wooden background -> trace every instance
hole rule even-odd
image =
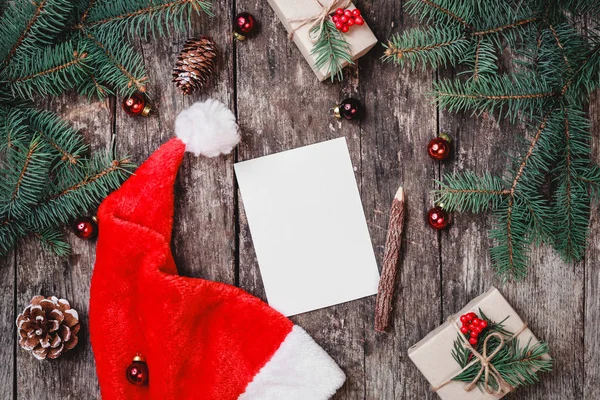
[[[374,297],[293,317],[341,366],[349,378],[334,399],[434,399],[427,383],[407,357],[407,348],[492,285],[500,285],[490,267],[487,233],[489,221],[485,215],[456,215],[453,228],[440,234],[427,226],[423,217],[432,204],[430,191],[435,188],[435,180],[448,172],[465,170],[503,172],[507,164],[507,154],[515,151],[520,129],[488,117],[477,119],[437,111],[426,94],[435,80],[452,74],[446,71],[410,71],[379,62],[383,50],[379,45],[348,71],[342,84],[319,83],[293,43],[288,41],[283,27],[265,0],[215,0],[217,18],[194,18],[193,35],[210,34],[222,48],[218,78],[208,93],[185,98],[170,81],[171,69],[186,35],[139,43],[151,80],[150,95],[160,110],[154,118],[131,118],[120,109],[120,98],[96,103],[71,95],[46,103],[82,131],[94,148],[106,148],[114,138],[120,152],[128,152],[139,164],[172,135],[175,115],[195,101],[213,96],[229,105],[237,115],[244,139],[234,155],[210,160],[187,156],[178,178],[173,250],[182,274],[235,284],[264,299],[265,295],[244,210],[233,172],[233,163],[346,135],[377,259],[382,259],[390,204],[399,183],[405,187],[408,198],[408,219],[394,322],[389,334],[377,334],[373,328]],[[0,263],[0,396],[4,399],[97,399],[99,391],[87,329],[89,287],[94,261],[95,245],[70,236],[75,250],[69,259],[60,259],[41,251],[35,243],[25,242]],[[600,282],[597,264],[600,254],[600,223],[596,208],[591,219],[592,233],[586,259],[574,265],[564,265],[548,247],[533,251],[533,268],[525,281],[499,288],[537,335],[549,341],[557,366],[541,383],[511,395],[515,399],[600,399],[600,329]],[[39,362],[17,346],[14,320],[36,293],[67,298],[80,313],[83,325],[79,347],[55,361]],[[401,1],[387,0],[357,3],[379,40],[416,24],[404,13]],[[369,114],[359,123],[340,122],[329,117],[327,109],[349,95],[362,100]],[[424,147],[441,130],[450,131],[456,140],[454,160],[442,164],[429,160]],[[246,42],[233,42],[230,19],[238,11],[251,11],[261,23],[259,36]],[[600,102],[596,97],[590,107],[597,139],[600,127],[598,113]],[[596,139],[593,154],[600,160],[600,147]]]

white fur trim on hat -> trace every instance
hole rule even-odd
[[[294,326],[273,356],[248,385],[244,393],[237,400],[328,400],[342,386],[346,378],[344,373],[330,356],[300,327]]]
[[[180,112],[175,121],[175,132],[177,136],[182,142],[186,144],[186,151],[192,152],[198,156],[203,155],[209,157],[215,157],[221,154],[228,154],[240,142],[240,137],[234,114],[222,103],[213,99],[209,99],[203,102],[196,102],[187,109]]]

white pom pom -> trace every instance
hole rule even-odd
[[[195,153],[197,156],[202,155],[209,157],[215,157],[221,154],[228,154],[240,142],[240,137],[234,114],[222,103],[213,99],[209,99],[204,102],[199,102],[195,103],[187,109],[179,113],[175,121],[175,132],[177,136],[182,142],[186,144],[186,151]]]

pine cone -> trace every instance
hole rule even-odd
[[[197,90],[201,90],[205,88],[214,72],[216,66],[217,46],[213,39],[207,36],[201,36],[199,39],[193,38],[187,40],[179,56],[173,71],[173,82],[182,90],[184,94],[188,95]]]
[[[54,296],[46,298],[39,295],[33,298],[30,305],[19,315],[16,322],[20,338],[19,344],[24,349],[32,352],[37,359],[42,360],[46,358],[53,359],[58,358],[62,353],[75,347],[78,342],[77,334],[80,329],[78,313],[70,307],[68,301]]]

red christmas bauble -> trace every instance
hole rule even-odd
[[[96,237],[98,233],[98,228],[97,219],[94,217],[80,217],[75,220],[73,224],[73,230],[76,236],[82,239],[86,240],[90,240]]]
[[[136,356],[128,367],[126,371],[126,376],[129,382],[135,385],[141,386],[147,384],[149,379],[149,373],[148,366],[141,356]]]
[[[239,40],[244,40],[248,36],[254,33],[256,25],[256,20],[253,15],[247,12],[242,12],[235,16],[233,25],[234,27],[234,33],[235,37]]]
[[[445,160],[450,156],[451,150],[451,141],[450,137],[446,134],[441,134],[441,135],[433,139],[428,143],[427,150],[429,155],[432,159],[440,161]]]
[[[445,228],[449,225],[450,219],[448,213],[440,207],[435,207],[428,211],[427,219],[428,223],[433,229],[440,230]]]
[[[152,106],[148,103],[144,95],[140,93],[135,93],[129,97],[123,99],[122,106],[123,109],[128,115],[133,116],[141,115],[142,116],[148,116],[152,110]]]

